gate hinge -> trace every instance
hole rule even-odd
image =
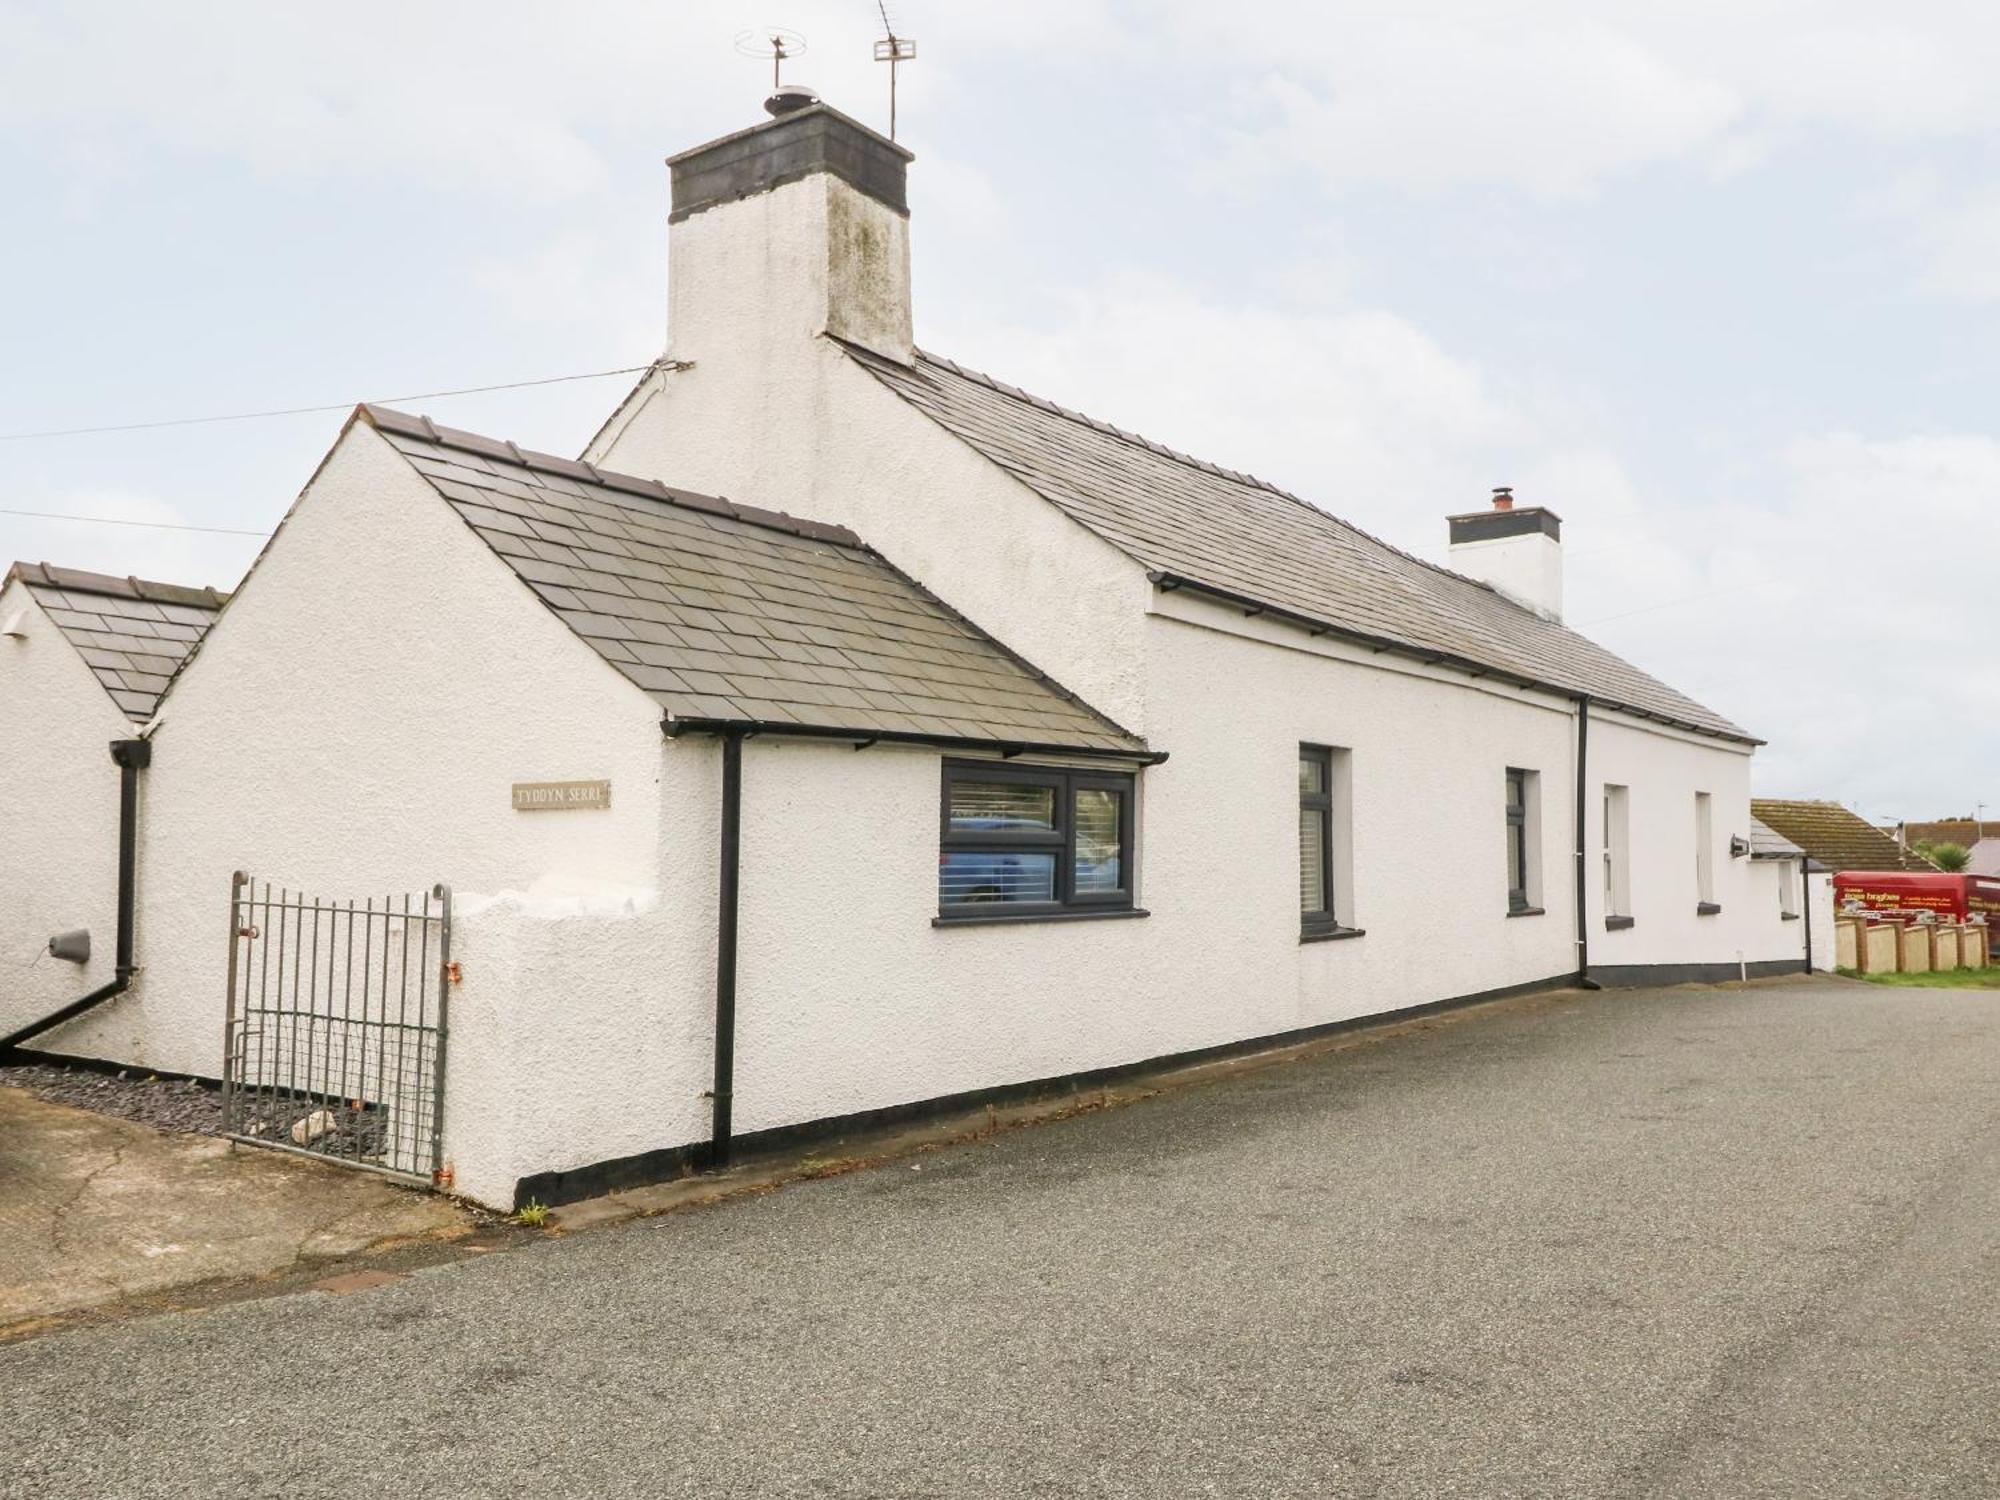
[[[451,984],[456,985],[462,982],[462,972],[461,963],[452,960],[445,965],[447,981]]]
[[[254,940],[260,936],[259,928],[254,925],[248,925],[238,929],[237,937]]]

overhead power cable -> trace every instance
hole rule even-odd
[[[94,524],[108,524],[124,526],[242,536],[263,537],[270,535],[265,531],[161,522],[11,509],[0,509],[0,515],[24,517]]]
[[[115,433],[244,421],[267,418],[345,411],[357,404],[351,400],[325,404],[130,423],[87,426],[0,434],[0,442]],[[655,361],[639,365],[559,376],[377,398],[378,404],[386,405],[527,388],[638,373],[655,368]]]

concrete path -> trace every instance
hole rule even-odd
[[[379,1177],[199,1135],[173,1133],[43,1100],[19,1088],[0,1087],[0,1333],[14,1324],[212,1280],[264,1276],[306,1261],[333,1260],[385,1239],[432,1234],[466,1222],[461,1211],[442,1198],[397,1187]]]
[[[346,1297],[286,1297],[86,1330],[0,1347],[9,1436],[0,1495],[104,1497],[355,1494],[769,1497],[981,1496],[1990,1496],[2000,1492],[2000,995],[1880,989],[1826,981],[1548,998],[1487,1008],[1202,1087],[865,1171],[437,1268]]]

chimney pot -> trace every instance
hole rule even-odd
[[[772,117],[781,117],[820,102],[811,87],[803,84],[780,84],[764,102],[764,108]]]
[[[1560,518],[1541,505],[1515,506],[1511,485],[1492,488],[1490,508],[1448,517],[1451,567],[1486,584],[1546,619],[1560,620],[1562,605]]]

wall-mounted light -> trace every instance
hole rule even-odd
[[[1731,836],[1729,844],[1729,853],[1731,858],[1747,857],[1751,852],[1751,845],[1749,840],[1741,836]]]
[[[27,639],[25,610],[16,610],[0,621],[0,636],[13,639]]]

